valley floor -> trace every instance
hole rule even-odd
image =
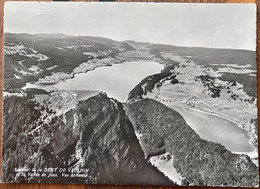
[[[161,102],[173,108],[176,103],[181,106],[185,106],[196,110],[214,114],[220,116],[237,124],[241,128],[247,132],[254,147],[257,152],[257,128],[256,124],[257,112],[256,100],[249,96],[243,89],[243,85],[237,82],[235,85],[230,82],[217,79],[221,76],[222,72],[207,68],[183,57],[177,56],[171,56],[170,58],[180,63],[171,73],[176,74],[177,84],[172,84],[167,78],[160,81],[160,85],[156,87],[150,92],[143,96],[143,98],[151,98]],[[210,86],[215,90],[219,88],[220,97],[212,97],[212,92]],[[202,75],[212,79],[199,79]]]

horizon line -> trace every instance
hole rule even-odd
[[[208,49],[225,50],[234,50],[249,51],[256,52],[257,50],[257,48],[254,49],[256,50],[248,49],[234,48],[226,47],[228,48],[218,47],[214,47],[196,46],[185,46],[172,44],[160,43],[156,43],[144,41],[137,41],[132,39],[120,40],[116,40],[111,38],[100,36],[81,35],[76,35],[61,33],[35,33],[13,32],[8,32],[4,31],[3,37],[6,34],[18,34],[35,35],[61,35],[73,37],[87,37],[102,38],[107,39],[118,42],[122,42],[131,41],[139,43],[147,43],[157,45],[166,45],[178,47],[187,48],[203,48]]]

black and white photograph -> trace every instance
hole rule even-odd
[[[1,183],[61,183],[84,184],[141,185],[254,187],[259,186],[257,100],[256,35],[256,4],[223,4],[108,2],[13,2],[5,2],[4,18],[3,108],[1,174]]]

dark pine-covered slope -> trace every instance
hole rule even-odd
[[[182,184],[187,185],[212,186],[254,186],[258,185],[258,168],[252,162],[248,156],[244,155],[233,154],[223,146],[219,144],[201,139],[186,123],[182,116],[174,110],[154,100],[148,99],[144,99],[128,103],[125,107],[126,113],[133,124],[137,132],[141,134],[140,140],[145,148],[145,152],[149,158],[149,154],[155,154],[163,149],[165,149],[173,155],[173,165],[176,169],[184,178]]]

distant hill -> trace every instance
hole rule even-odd
[[[180,56],[187,56],[192,60],[200,64],[204,64],[208,66],[210,66],[210,64],[236,64],[241,65],[246,64],[250,64],[254,66],[256,65],[256,52],[254,51],[245,50],[229,49],[215,49],[211,48],[195,47],[181,47],[169,45],[156,44],[152,44],[148,46],[147,46],[152,54],[158,54],[161,52],[173,52]]]
[[[108,57],[112,57],[119,53],[133,49],[130,45],[99,37],[77,37],[58,34],[41,34],[37,35],[23,34],[14,34],[6,33],[4,37],[4,71],[5,69],[4,76],[5,81],[4,86],[4,90],[18,90],[25,85],[26,82],[36,82],[40,78],[52,75],[52,73],[63,72],[61,73],[71,74],[74,69],[82,63],[92,60],[100,60]]]
[[[106,64],[97,66],[103,66],[108,64],[112,64],[116,61],[121,62],[135,60],[147,60],[158,61],[167,67],[177,64],[172,59],[163,57],[161,54],[169,52],[179,56],[185,56],[189,59],[213,69],[217,68],[219,64],[233,64],[244,65],[249,64],[255,67],[256,63],[256,53],[252,51],[227,49],[216,49],[193,47],[181,47],[170,45],[156,44],[152,44],[144,42],[126,41],[121,42],[101,37],[83,36],[73,36],[61,34],[39,34],[35,35],[27,34],[19,34],[5,33],[4,36],[4,90],[13,91],[18,91],[28,82],[37,82],[41,78],[57,73],[65,73],[72,77],[74,69],[83,63],[97,62],[105,60]]]

